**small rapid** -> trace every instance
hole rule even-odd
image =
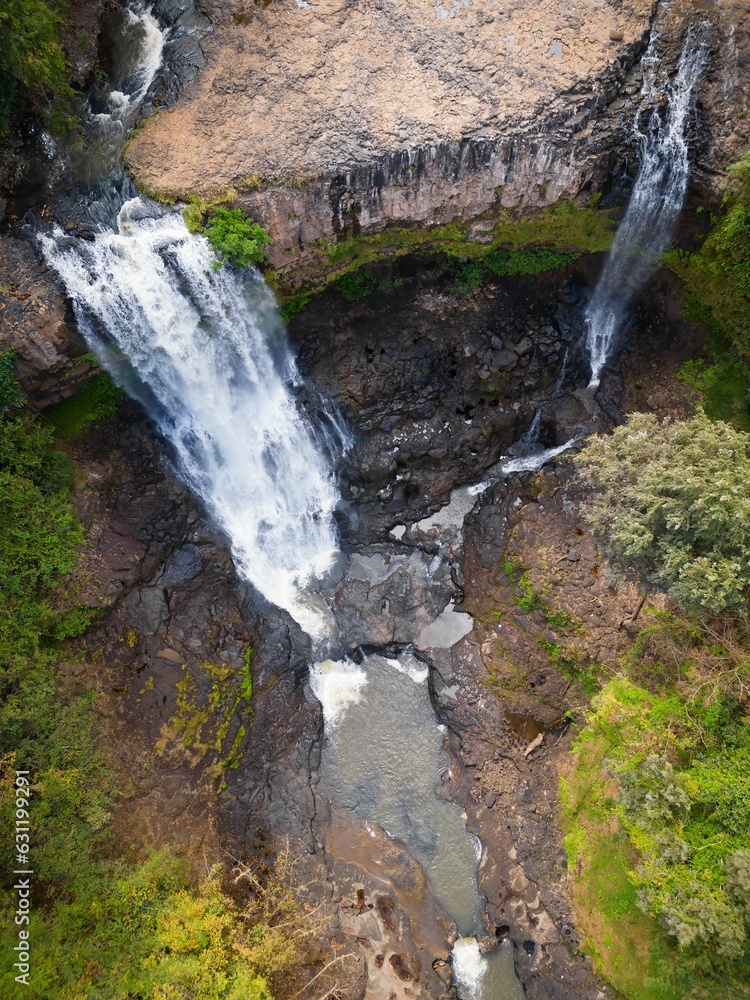
[[[658,54],[659,31],[653,30],[643,64],[642,101],[634,125],[641,149],[641,162],[627,209],[588,307],[586,317],[587,343],[591,372],[589,389],[598,387],[603,369],[614,351],[636,297],[658,265],[670,241],[686,195],[689,172],[689,151],[686,133],[697,95],[697,87],[707,63],[709,51],[701,27],[688,29],[674,82],[670,82]],[[654,101],[662,92],[666,92],[666,113]]]

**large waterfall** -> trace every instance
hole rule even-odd
[[[257,272],[219,268],[205,238],[190,233],[178,211],[166,212],[137,194],[120,166],[120,148],[161,63],[165,35],[148,9],[139,5],[124,13],[108,89],[90,94],[86,117],[85,170],[73,162],[69,169],[90,224],[98,231],[93,240],[67,235],[60,228],[40,237],[45,258],[62,279],[71,298],[80,329],[116,381],[141,400],[172,447],[173,461],[180,476],[205,504],[214,521],[228,535],[238,572],[270,601],[288,610],[305,630],[319,638],[330,629],[325,603],[305,592],[305,585],[328,565],[337,543],[332,515],[338,497],[323,434],[317,434],[294,399],[293,388],[299,380],[273,296]],[[116,230],[108,223],[116,217]]]
[[[709,49],[699,30],[691,27],[687,34],[674,81],[665,83],[667,102],[666,113],[662,116],[659,105],[653,107],[654,100],[658,99],[664,71],[657,53],[658,33],[654,30],[643,62],[644,78],[642,91],[643,100],[634,125],[641,145],[641,163],[629,204],[606,263],[587,310],[587,344],[591,368],[590,388],[598,387],[602,371],[616,345],[636,296],[656,267],[670,240],[687,191],[689,164],[686,130],[694,104],[696,88],[706,64]],[[647,114],[649,119],[643,128],[642,119]]]
[[[311,576],[325,569],[337,544],[331,516],[338,497],[329,465],[311,427],[296,404],[289,387],[298,378],[272,294],[256,271],[241,275],[226,268],[217,269],[206,240],[189,233],[179,213],[144,218],[148,204],[136,198],[122,206],[116,231],[103,231],[92,241],[68,237],[59,232],[41,238],[46,259],[62,278],[73,301],[79,326],[116,378],[142,400],[173,447],[176,466],[183,480],[201,497],[218,525],[229,535],[238,572],[272,602],[287,609],[309,632],[320,632],[319,614],[310,608],[300,591]]]

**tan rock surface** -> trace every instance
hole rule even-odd
[[[693,176],[699,188],[717,195],[726,168],[750,143],[748,103],[750,67],[750,5],[747,0],[727,0],[720,4],[683,0],[657,5],[655,0],[384,0],[372,4],[343,0],[273,0],[265,5],[247,0],[205,0],[215,31],[203,40],[207,67],[171,110],[159,113],[133,140],[126,155],[138,182],[147,189],[178,197],[240,191],[237,202],[274,237],[268,261],[293,286],[327,267],[319,241],[381,231],[390,223],[429,226],[501,212],[529,212],[568,199],[582,202],[633,166],[636,154],[632,123],[641,101],[639,61],[656,15],[662,53],[675,70],[688,22],[710,20],[711,64],[701,91],[700,126],[690,140],[697,153]]]
[[[368,162],[399,149],[432,146],[450,140],[495,138],[549,113],[558,97],[574,90],[586,93],[648,30],[655,0],[482,0],[380,0],[374,4],[344,0],[274,0],[264,9],[240,1],[211,12],[216,24],[214,35],[205,42],[209,64],[195,85],[172,110],[158,115],[131,144],[128,157],[140,181],[149,187],[172,192],[209,192],[254,178],[304,178]]]

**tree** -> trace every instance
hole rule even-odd
[[[594,489],[582,505],[583,514],[614,562],[639,576],[648,585],[665,589],[685,610],[718,612],[726,608],[746,608],[750,574],[750,436],[722,422],[711,422],[701,410],[691,420],[675,422],[637,413],[610,435],[590,438],[577,459],[579,481]]]

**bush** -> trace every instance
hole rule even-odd
[[[578,457],[579,480],[596,491],[582,505],[582,512],[615,562],[637,573],[647,585],[663,588],[685,609],[717,612],[727,607],[746,608],[750,573],[750,437],[727,424],[710,421],[701,410],[691,420],[682,422],[659,421],[651,415],[636,414],[610,435],[591,438]]]
[[[25,398],[15,377],[15,364],[16,354],[13,350],[0,354],[0,417],[10,409],[16,408],[24,404]],[[0,134],[2,131],[2,112],[0,108]]]
[[[31,654],[38,648],[41,637],[54,628],[55,618],[50,609],[47,593],[60,577],[71,570],[83,535],[79,521],[69,502],[71,474],[69,460],[54,450],[51,431],[29,416],[0,422],[0,667],[5,656],[18,653]]]
[[[212,248],[220,260],[231,263],[240,268],[259,263],[265,258],[265,247],[273,241],[262,227],[249,220],[241,209],[231,209],[217,207],[207,225],[205,233]]]
[[[14,108],[20,97],[39,104],[45,95],[55,98],[70,98],[73,93],[67,78],[68,66],[61,44],[61,14],[66,5],[61,0],[5,0],[0,7],[0,135],[7,131]],[[52,112],[50,124],[55,124],[59,117]]]

